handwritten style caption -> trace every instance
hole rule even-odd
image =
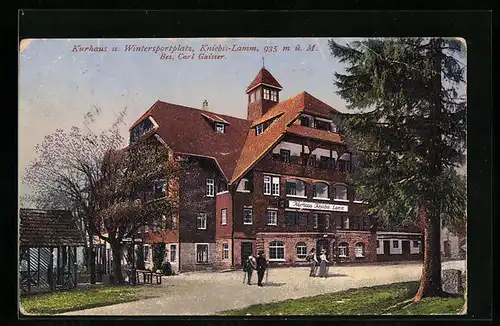
[[[264,46],[242,45],[203,44],[196,48],[190,45],[173,45],[163,46],[159,45],[149,46],[132,44],[128,44],[122,47],[114,46],[73,45],[71,52],[84,52],[88,53],[111,52],[135,52],[152,53],[158,56],[160,60],[224,60],[232,53],[272,53],[303,52],[315,52],[319,50],[317,44],[299,45],[268,45]]]

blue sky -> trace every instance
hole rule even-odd
[[[208,100],[211,111],[246,119],[246,88],[262,67],[262,56],[266,67],[282,85],[281,100],[285,100],[305,90],[340,111],[345,111],[345,102],[337,95],[333,82],[334,72],[343,72],[343,67],[330,54],[326,38],[288,38],[196,39],[184,39],[38,39],[22,41],[19,65],[19,170],[21,174],[35,156],[34,146],[42,142],[44,137],[59,128],[68,129],[72,126],[82,127],[85,113],[97,106],[103,111],[93,126],[96,130],[108,127],[114,122],[118,113],[127,106],[126,126],[122,127],[122,133],[127,139],[128,127],[157,100],[200,108],[204,99]],[[129,44],[152,46],[189,45],[193,47],[196,58],[202,44],[223,45],[258,46],[260,52],[227,52],[225,60],[160,60],[160,53],[144,52],[125,52],[124,47]],[[108,47],[108,52],[71,52],[75,45]],[[280,49],[287,44],[292,49],[288,52],[264,53],[264,46],[276,46]],[[317,51],[305,51],[308,45],[315,44]],[[109,50],[115,45],[122,50],[115,53]],[[21,194],[27,190],[26,186],[20,185]],[[298,44],[304,51],[294,51]],[[336,38],[341,42],[354,40]]]

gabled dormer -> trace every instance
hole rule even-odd
[[[208,101],[206,100],[202,104],[203,112],[200,114],[209,121],[208,122],[212,125],[212,127],[215,132],[223,134],[226,133],[226,129],[229,124],[229,122],[214,113],[209,111],[208,106]]]
[[[247,119],[252,120],[256,120],[266,113],[270,108],[279,103],[279,92],[283,89],[279,83],[266,68],[263,67],[259,72],[245,92],[248,94],[248,104]]]

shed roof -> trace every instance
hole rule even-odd
[[[25,209],[20,209],[19,234],[20,246],[84,246],[85,242],[82,235],[78,229],[70,211],[64,210],[47,210]]]

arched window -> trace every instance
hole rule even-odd
[[[284,242],[278,241],[274,241],[269,244],[269,260],[279,261],[283,261],[285,260],[284,253]]]
[[[348,200],[347,193],[347,187],[344,185],[339,184],[334,186],[334,199],[337,200]]]
[[[355,246],[355,257],[364,257],[364,244],[360,242],[357,242]]]
[[[300,259],[305,259],[307,255],[307,248],[305,243],[303,242],[299,242],[298,244],[297,242],[296,248],[297,258]]]
[[[348,257],[348,252],[349,248],[347,243],[345,242],[341,242],[343,243],[339,243],[338,248],[339,257]]]
[[[329,198],[328,191],[328,184],[320,182],[315,182],[317,183],[313,183],[313,198],[320,198],[327,199]]]
[[[306,184],[304,181],[297,179],[288,179],[286,182],[286,194],[290,196],[298,196],[305,197],[306,195]]]

